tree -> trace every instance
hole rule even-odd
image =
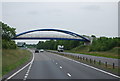
[[[16,35],[15,28],[12,28],[8,26],[8,25],[1,22],[0,22],[2,25],[2,48],[7,49],[15,49],[17,47],[14,40],[13,42],[12,40],[10,39]]]
[[[120,47],[120,38],[119,37],[111,38],[103,37],[99,37],[101,38],[97,38],[96,40],[93,40],[93,42],[91,46],[90,47],[90,51],[106,51],[111,49],[115,47]]]

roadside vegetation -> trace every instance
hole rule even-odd
[[[23,64],[24,64],[28,61],[29,61],[30,58],[32,54],[31,55],[31,51],[30,53],[29,51],[24,49],[23,51],[23,49],[19,49],[15,43],[16,42],[10,39],[16,35],[15,28],[13,28],[9,26],[8,25],[1,22],[0,23],[2,28],[1,32],[2,38],[2,50],[0,52],[2,51],[2,55],[1,53],[2,58],[0,60],[2,60],[2,64],[0,65],[2,68],[2,72],[1,76],[2,76],[10,72]]]
[[[1,22],[0,23],[2,23],[2,48],[5,49],[16,49],[17,48],[17,44],[16,46],[15,41],[14,41],[10,39],[16,35],[15,28],[13,28],[9,26],[8,25]]]
[[[4,75],[13,70],[20,66],[28,61],[30,60],[28,59],[30,59],[32,54],[31,53],[30,51],[21,49],[3,49],[2,52],[2,75]]]
[[[68,52],[81,54],[90,55],[103,57],[112,58],[120,59],[118,52],[119,54],[120,52],[120,47],[115,47],[110,50],[106,51],[94,51],[96,52],[92,51],[89,51],[89,46],[80,46],[78,47],[77,47],[71,50],[65,50],[65,52]]]
[[[80,53],[84,54],[96,56],[106,57],[111,58],[115,58],[120,59],[119,55],[120,53],[120,38],[118,37],[109,38],[107,37],[101,37],[97,38],[97,37],[93,35],[91,36],[93,39],[92,44],[88,45],[85,45],[84,42],[80,41],[66,40],[55,40],[43,41],[39,41],[39,42],[36,46],[37,49],[46,49],[53,50],[57,50],[57,46],[60,45],[64,45],[64,49],[66,52],[70,52],[77,53],[82,54]]]
[[[120,59],[119,55],[120,53],[120,38],[116,37],[114,38],[100,37],[101,38],[96,38],[94,39],[92,44],[90,45],[81,45],[74,48],[70,50],[67,51],[69,52],[78,53],[82,54],[80,53],[89,55],[98,56],[112,58]]]

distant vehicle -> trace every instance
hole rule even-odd
[[[37,49],[36,48],[35,53],[39,53],[39,50]]]
[[[64,50],[64,46],[62,45],[58,45],[58,49],[57,47],[58,52],[63,52]]]
[[[27,49],[26,44],[25,42],[17,42],[17,46],[22,49]]]
[[[44,52],[44,50],[42,49],[40,49],[40,52]]]

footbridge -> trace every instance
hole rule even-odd
[[[50,39],[55,40],[75,40],[87,42],[90,42],[90,39],[82,35],[80,35],[76,33],[70,31],[58,29],[35,29],[37,30],[32,30],[23,32],[18,34],[14,37],[11,39],[16,40],[24,40],[22,39],[29,40],[33,40],[38,39],[39,40],[44,39],[44,40],[48,39],[52,40]]]

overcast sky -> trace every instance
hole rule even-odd
[[[15,27],[18,34],[19,33],[29,30],[47,28],[51,28],[62,29],[72,31],[77,33],[81,35],[87,35],[92,36],[90,35],[103,36],[114,37],[118,36],[118,3],[116,2],[4,2],[2,5],[2,20],[5,24],[6,23],[12,27]]]

